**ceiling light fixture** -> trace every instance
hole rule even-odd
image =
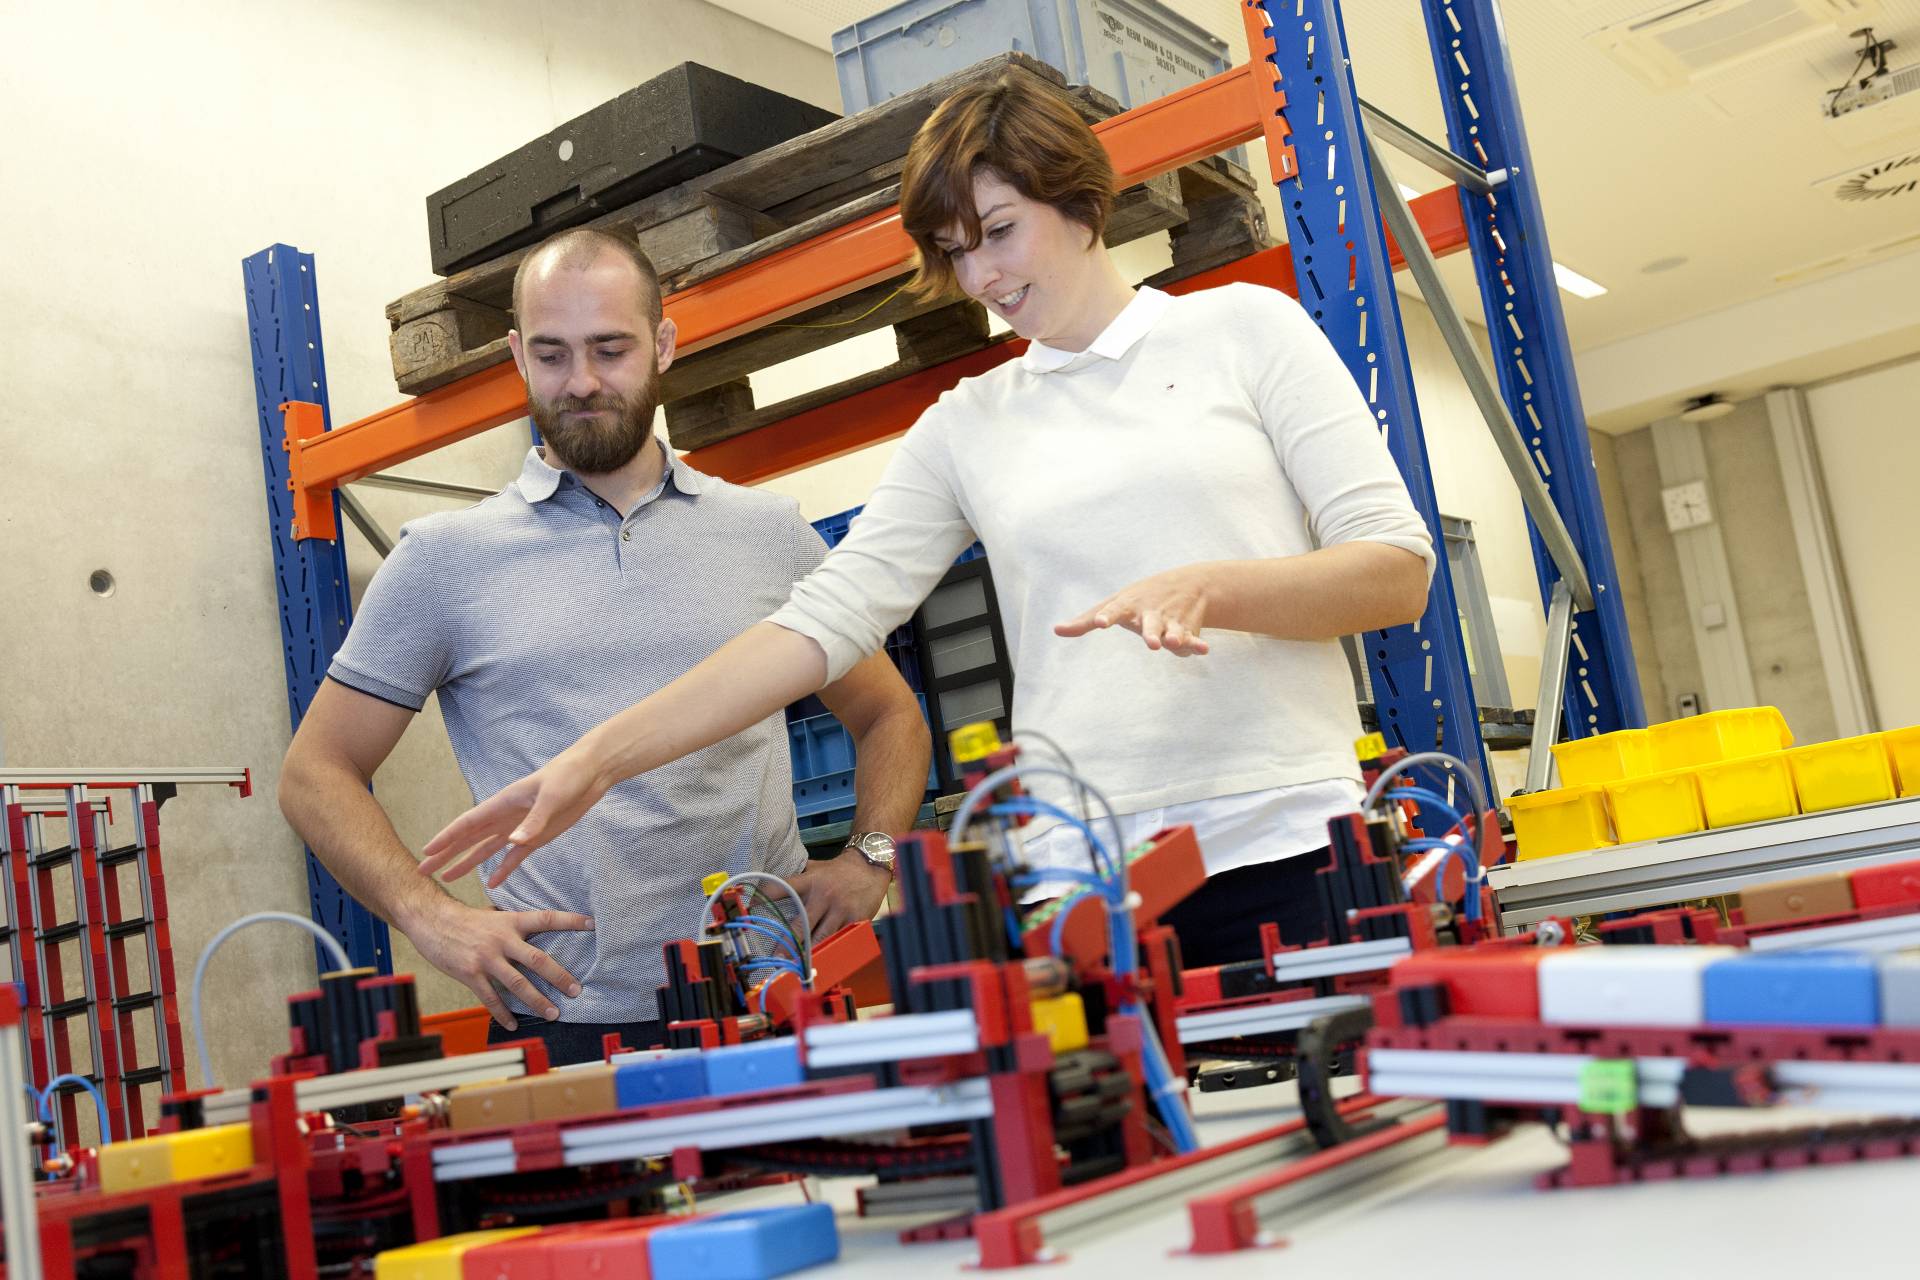
[[[1678,415],[1682,420],[1695,423],[1708,422],[1725,416],[1733,412],[1735,406],[1722,398],[1716,391],[1690,399]]]
[[[1562,290],[1577,297],[1588,299],[1600,296],[1608,292],[1606,287],[1556,261],[1552,265],[1556,280]]]

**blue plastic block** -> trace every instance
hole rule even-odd
[[[622,1110],[705,1096],[708,1091],[705,1065],[699,1053],[669,1055],[650,1060],[622,1064],[616,1070],[615,1082],[617,1103]]]
[[[1878,977],[1873,956],[1834,951],[1750,955],[1713,964],[1703,971],[1705,1019],[1708,1023],[1787,1026],[1876,1026],[1879,1020]]]
[[[656,1230],[647,1239],[653,1280],[763,1280],[838,1259],[839,1245],[832,1207],[823,1202],[739,1211]]]
[[[805,1077],[796,1042],[790,1037],[707,1050],[703,1055],[708,1091],[713,1097],[793,1086],[804,1082]]]

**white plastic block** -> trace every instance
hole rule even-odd
[[[1920,1027],[1920,954],[1906,953],[1882,958],[1879,963],[1879,983],[1882,1024],[1888,1027]]]
[[[1551,1025],[1615,1026],[1695,1026],[1704,1022],[1702,971],[1709,965],[1741,954],[1735,947],[1688,945],[1650,946],[1601,945],[1558,949],[1538,965],[1541,1021]]]

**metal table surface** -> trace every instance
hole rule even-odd
[[[1004,1274],[1179,1280],[1180,1276],[1485,1277],[1493,1269],[1537,1275],[1625,1274],[1644,1280],[1668,1277],[1802,1280],[1824,1274],[1864,1278],[1913,1273],[1912,1247],[1899,1207],[1920,1195],[1920,1159],[1884,1161],[1721,1178],[1578,1190],[1536,1191],[1533,1176],[1564,1163],[1565,1151],[1545,1129],[1530,1126],[1487,1148],[1455,1148],[1423,1174],[1386,1190],[1359,1189],[1337,1209],[1274,1227],[1285,1247],[1206,1257],[1187,1256],[1188,1220],[1184,1198],[1174,1197],[1092,1236],[1048,1235],[1065,1256],[1060,1262]],[[926,1218],[861,1219],[852,1210],[856,1179],[824,1183],[826,1197],[839,1211],[842,1259],[806,1275],[927,1280],[943,1276],[979,1278],[972,1241],[900,1245],[898,1230]],[[1198,1097],[1202,1142],[1214,1143],[1294,1117],[1291,1084]],[[1689,1126],[1702,1133],[1833,1119],[1832,1113],[1690,1111]],[[712,1209],[791,1200],[792,1188],[769,1188],[711,1202]]]

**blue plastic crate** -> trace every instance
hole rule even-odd
[[[850,819],[854,800],[855,753],[851,736],[831,713],[789,722],[788,728],[791,757],[795,810],[803,826]],[[937,787],[937,776],[930,766],[927,785],[930,793]],[[916,695],[924,719],[927,713],[925,695]]]
[[[997,55],[1018,50],[1061,71],[1070,83],[1089,85],[1130,109],[1229,70],[1227,42],[1154,0],[906,0],[832,34],[831,42],[845,115],[850,115]],[[1244,147],[1226,154],[1243,168],[1247,163]]]
[[[840,1249],[833,1208],[824,1202],[742,1210],[655,1230],[648,1235],[647,1259],[653,1280],[765,1280],[838,1259]]]
[[[1754,954],[1716,963],[1703,970],[1705,1021],[1710,1024],[1798,1026],[1876,1026],[1879,1021],[1878,975],[1874,957],[1856,952],[1807,952]]]

